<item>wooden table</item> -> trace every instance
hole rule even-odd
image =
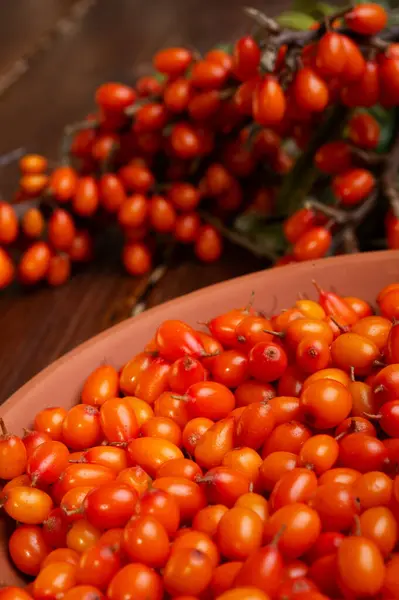
[[[59,140],[65,124],[77,121],[90,110],[93,104],[93,92],[98,85],[107,80],[131,82],[138,76],[150,72],[152,54],[162,46],[190,44],[202,51],[221,41],[228,41],[249,30],[250,25],[241,8],[249,3],[244,0],[109,0],[14,0],[3,4],[0,26],[1,52],[0,63],[0,155],[21,147],[55,158]],[[24,292],[16,287],[0,293],[0,403],[36,373],[64,353],[95,334],[130,315],[133,301],[139,282],[124,274],[119,263],[119,248],[109,244],[94,263],[75,276],[66,286],[58,289],[42,288]],[[210,266],[198,264],[190,252],[181,253],[177,262],[150,294],[149,307],[204,286],[262,268],[262,264],[245,251],[226,245],[224,256],[219,262]],[[17,180],[17,168],[13,165],[0,171],[0,192],[6,198],[11,196]],[[266,8],[272,16],[283,7],[277,0],[251,0],[250,5]]]

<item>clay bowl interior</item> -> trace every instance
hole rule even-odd
[[[101,363],[109,363],[119,368],[136,353],[141,351],[146,342],[152,337],[158,325],[165,319],[180,319],[198,327],[197,321],[204,322],[228,309],[246,305],[253,291],[255,295],[254,308],[272,314],[293,304],[300,293],[310,298],[317,298],[312,280],[316,280],[321,286],[344,295],[358,296],[374,304],[377,293],[384,286],[399,279],[399,251],[385,251],[365,254],[331,258],[273,269],[253,274],[212,286],[162,305],[112,328],[83,344],[51,365],[25,385],[0,408],[0,414],[4,419],[10,432],[20,434],[23,428],[31,426],[35,414],[45,407],[60,405],[68,408],[77,403],[82,385],[88,374]],[[11,566],[7,552],[7,525],[3,518],[0,527],[0,584],[23,584],[24,580]]]

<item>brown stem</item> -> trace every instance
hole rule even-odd
[[[270,33],[276,34],[280,32],[280,27],[275,20],[270,18],[265,14],[261,11],[253,7],[244,7],[243,9],[244,13],[254,20],[258,26]]]
[[[250,252],[255,256],[262,259],[267,259],[273,261],[277,260],[277,256],[273,251],[259,248],[259,247],[247,238],[235,231],[224,226],[220,220],[206,212],[201,212],[201,217],[217,229],[221,235],[235,244],[244,248]]]
[[[287,527],[284,523],[275,535],[270,543],[270,545],[276,547],[278,544]]]
[[[356,536],[360,536],[362,535],[361,526],[360,520],[358,515],[355,515],[354,518],[354,535]]]
[[[0,418],[0,426],[1,434],[4,436],[8,435],[8,432],[4,421],[3,418]]]
[[[358,158],[369,166],[378,166],[382,164],[386,161],[387,157],[385,154],[379,154],[375,152],[365,150],[353,145],[350,145],[352,154],[357,158]]]
[[[359,247],[358,242],[355,231],[353,226],[346,226],[342,233],[342,241],[344,250],[346,254],[354,254],[359,252]]]
[[[286,334],[284,332],[280,332],[267,329],[263,329],[262,331],[276,337],[278,337],[282,339],[284,338]]]
[[[335,223],[340,224],[346,222],[347,218],[347,213],[339,209],[332,206],[327,205],[320,202],[312,199],[305,202],[304,204],[305,208],[313,209],[325,215],[331,219],[335,220]]]
[[[396,187],[396,180],[399,168],[399,127],[396,132],[396,136],[391,147],[385,163],[385,167],[382,173],[381,178],[382,189],[390,204],[395,217],[399,218],[399,193]]]

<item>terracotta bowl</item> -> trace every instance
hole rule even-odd
[[[10,432],[21,433],[23,428],[31,426],[35,413],[46,407],[56,405],[70,407],[78,402],[82,385],[89,372],[104,362],[109,362],[118,368],[140,350],[152,336],[156,328],[164,319],[172,318],[182,319],[195,326],[198,321],[204,321],[228,309],[245,305],[249,300],[251,292],[255,293],[254,307],[267,313],[273,313],[292,304],[301,293],[310,298],[317,297],[311,280],[316,280],[320,285],[343,295],[359,296],[373,303],[379,290],[390,282],[399,281],[399,251],[388,251],[341,257],[337,257],[260,272],[212,286],[159,306],[133,319],[127,320],[90,340],[58,360],[35,377],[10,398],[0,409],[0,414],[4,419]],[[7,552],[7,536],[6,525],[3,521],[0,531],[0,584],[21,584],[24,580],[11,566]]]

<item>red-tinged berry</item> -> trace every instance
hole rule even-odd
[[[303,234],[301,236],[296,242],[293,248],[293,256],[298,261],[312,260],[321,258],[327,254],[330,248],[332,240],[332,236],[330,231],[324,227],[314,227]]]
[[[253,95],[253,117],[256,122],[263,126],[270,126],[275,125],[281,122],[284,116],[286,108],[286,101],[284,93],[279,83],[275,77],[271,76],[267,76],[264,80],[258,83]]]
[[[30,285],[36,284],[44,278],[48,270],[51,257],[51,252],[49,246],[44,242],[36,242],[30,246],[22,256],[18,267],[19,277],[22,283]]]
[[[288,242],[295,244],[303,234],[312,229],[316,221],[316,215],[312,209],[303,208],[294,213],[284,222],[283,227],[284,234]]]
[[[11,258],[8,253],[4,249],[0,247],[0,289],[4,289],[13,281],[15,273],[15,268]]]
[[[216,90],[221,88],[224,84],[227,78],[228,74],[224,67],[220,64],[213,62],[203,60],[198,62],[192,67],[191,77],[191,81],[194,86],[200,89],[207,90]]]
[[[246,81],[254,78],[257,74],[260,62],[261,52],[259,45],[251,36],[245,36],[237,41],[234,48],[233,57],[234,62],[233,65],[233,71],[235,76],[242,81]]]
[[[315,156],[315,164],[319,170],[329,175],[335,175],[347,170],[352,166],[352,155],[350,147],[345,141],[334,141],[333,142],[329,142],[320,147]]]
[[[338,175],[333,179],[332,186],[334,193],[341,203],[346,206],[352,206],[357,204],[366,198],[372,191],[375,185],[375,178],[369,170],[357,168],[359,169],[351,169]]]
[[[331,77],[340,76],[346,65],[347,57],[344,45],[342,42],[342,36],[333,31],[327,33],[323,36],[318,44],[316,57],[315,61],[317,69],[323,77]]]
[[[368,60],[365,65],[362,75],[353,84],[349,83],[346,87],[340,88],[340,96],[343,103],[345,105],[352,108],[361,107],[371,107],[378,103],[380,98],[380,85],[379,72],[380,70],[375,60]]]
[[[119,114],[123,112],[128,106],[132,105],[136,97],[136,93],[131,87],[118,83],[105,83],[96,90],[96,102],[103,111],[107,112]]]
[[[221,255],[223,247],[222,239],[218,231],[212,225],[205,225],[200,228],[195,241],[195,255],[202,261],[208,263],[216,261]]]
[[[18,235],[18,219],[14,209],[11,205],[5,202],[0,202],[0,244],[6,245],[11,243],[15,241]]]
[[[353,8],[345,14],[345,21],[349,28],[362,35],[374,35],[380,32],[386,25],[388,17],[384,7],[376,3],[364,3]]]
[[[151,254],[148,248],[145,244],[138,242],[132,242],[124,246],[122,258],[123,264],[126,270],[130,275],[137,276],[143,275],[150,271],[152,264],[152,259]]]
[[[48,223],[48,239],[53,248],[60,251],[68,250],[72,244],[76,233],[75,227],[73,219],[69,213],[62,209],[56,209],[51,216]]]
[[[299,108],[307,112],[320,112],[324,110],[328,103],[329,99],[329,95],[328,88],[324,81],[315,72],[308,68],[302,68],[297,73],[294,84],[294,90],[295,100]]]
[[[353,116],[348,123],[348,137],[354,144],[362,148],[371,150],[376,148],[378,146],[380,134],[380,126],[374,117],[367,113],[360,113]]]
[[[268,383],[276,380],[280,378],[286,370],[288,363],[286,352],[281,346],[272,342],[258,342],[251,350],[249,356],[249,370],[251,375],[260,381]]]
[[[177,47],[175,48],[169,48],[162,50],[155,54],[153,61],[155,69],[160,72],[171,77],[176,77],[181,75],[186,71],[192,60],[192,52],[184,48]]]
[[[366,68],[366,62],[357,44],[347,36],[343,35],[342,38],[342,42],[344,45],[347,57],[347,62],[341,76],[344,82],[354,82],[360,80],[364,73]]]

